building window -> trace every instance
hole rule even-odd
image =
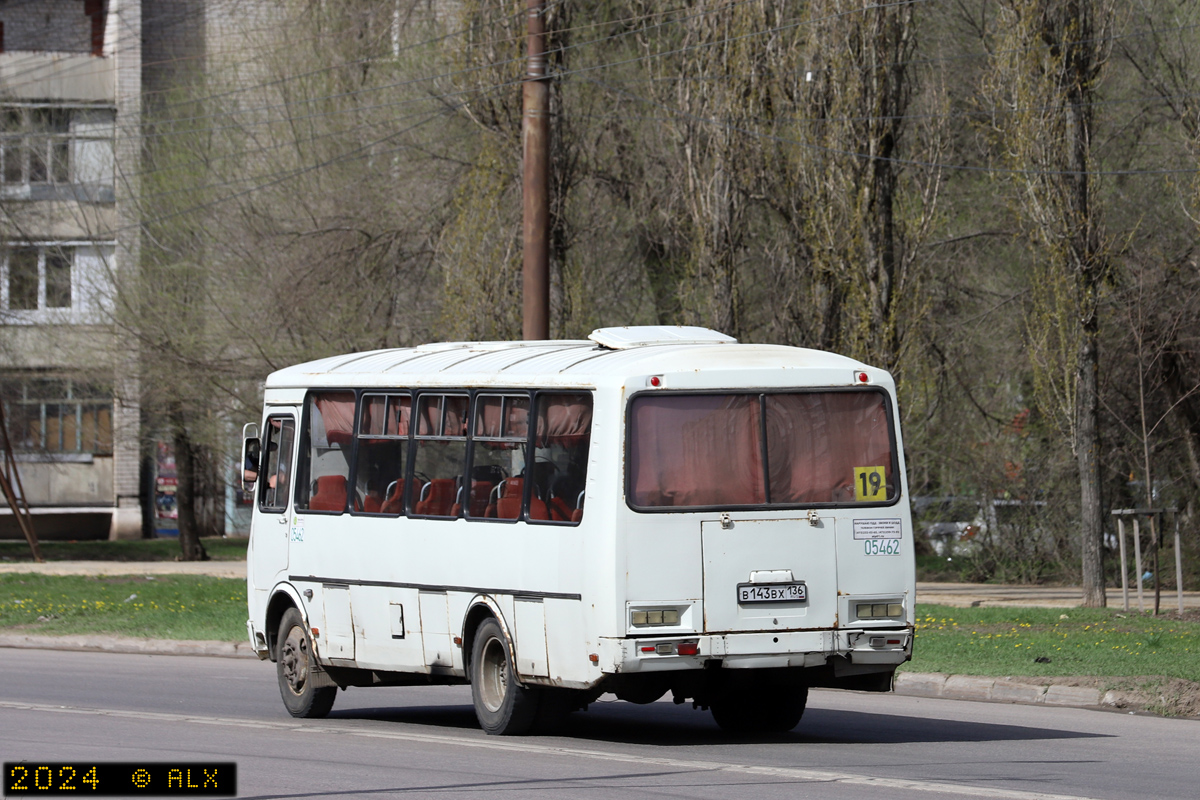
[[[100,384],[79,380],[37,377],[17,377],[0,380],[0,394],[3,398],[10,439],[15,450],[21,452],[112,454],[112,396]]]
[[[0,267],[0,309],[7,311],[35,311],[72,308],[72,272],[75,259],[75,248],[71,246],[47,245],[42,246],[19,245],[9,247]]]
[[[87,107],[36,106],[9,106],[0,113],[0,178],[6,186],[58,185],[77,184],[101,186],[111,189],[113,182],[113,145],[115,112],[110,109]]]
[[[0,15],[4,16],[5,28],[4,47],[9,52],[37,52],[102,55],[107,15],[105,5],[112,5],[110,0],[16,0],[12,2],[0,2]]]

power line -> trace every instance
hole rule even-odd
[[[1165,95],[1155,94],[1108,100],[1100,100],[1074,104],[1059,104],[1028,107],[1010,107],[976,111],[967,110],[910,114],[808,117],[774,117],[768,120],[757,120],[764,124],[776,125],[802,123],[896,121],[931,119],[953,119],[986,118],[1026,112],[1064,111],[1075,108],[1094,108],[1115,105],[1166,102],[1171,99],[1200,98],[1200,93],[1182,93]],[[612,113],[572,115],[583,118],[604,119],[630,118],[650,121],[671,119],[674,117],[654,117],[644,116],[632,117]],[[628,82],[617,79],[616,83],[623,84]]]
[[[278,185],[292,179],[338,163],[371,154],[369,150],[374,147],[396,137],[425,125],[443,116],[447,112],[438,112],[400,131],[397,131],[327,160],[283,173],[264,183],[256,185],[230,195],[156,217],[142,220],[130,225],[113,229],[110,234],[115,235],[123,231],[157,224],[187,214],[203,211],[258,191]],[[381,156],[390,154],[404,148],[404,146],[373,154]]]
[[[814,19],[803,19],[735,36],[730,36],[711,41],[660,52],[652,53],[620,61],[584,67],[561,70],[557,74],[561,76],[580,74],[639,62],[654,58],[658,58],[716,46],[745,39],[789,30],[809,24],[813,24],[860,13],[933,2],[938,0],[897,0],[889,3],[879,3],[829,15]]]
[[[444,79],[523,62],[524,57],[516,57],[467,68],[393,82],[369,88],[337,93],[311,98],[305,98],[304,103],[335,99]],[[661,53],[650,54],[625,61],[566,71],[561,74],[571,74],[680,53],[799,26],[810,21],[803,20],[774,28],[697,44]],[[868,6],[823,18],[827,19],[886,8],[932,2],[936,0],[896,0],[896,2]],[[576,44],[554,50],[548,50],[547,55],[631,35],[629,31]],[[238,110],[232,113],[247,113],[274,110],[287,106],[287,104],[271,104]],[[179,123],[214,118],[213,114],[179,118],[173,121]],[[735,5],[753,0],[736,0]],[[652,27],[659,27],[669,23],[665,22]]]
[[[201,100],[213,100],[273,86],[338,69],[372,63],[385,63],[400,53],[437,43],[466,34],[482,26],[482,22],[478,25],[474,25],[404,46],[386,56],[376,56],[348,61],[293,75],[284,76],[267,82],[206,96]],[[161,110],[167,110],[196,102],[189,100],[184,102],[163,106]],[[510,16],[512,18],[523,17],[527,12],[523,10]]]
[[[349,131],[337,131],[301,140],[292,139],[267,147],[262,147],[221,156],[216,159],[199,159],[190,164],[209,163],[216,160],[243,155],[257,154],[300,144],[306,144],[368,127],[378,127],[384,124],[391,124],[419,117],[446,117],[462,109],[463,103],[438,110],[432,113],[424,111],[397,118],[358,127]],[[253,175],[242,178],[215,184],[208,183],[194,186],[186,186],[164,191],[138,195],[137,199],[138,203],[170,196],[217,188],[239,185],[249,181],[291,175],[295,169],[290,169],[282,172],[266,175]],[[372,147],[411,129],[395,132],[367,143],[364,147]],[[159,170],[151,170],[135,173],[142,176]]]
[[[665,53],[654,54],[645,57],[659,57],[698,48],[711,46],[725,42],[773,32],[805,24],[805,20],[796,22],[770,29],[757,31],[733,37],[729,37],[711,42],[706,42]],[[298,104],[309,103],[319,100],[333,99],[362,93],[416,82],[420,82],[448,76],[457,73],[448,73],[432,78],[420,78],[373,88],[369,90],[361,90],[299,101]],[[896,2],[865,7],[824,17],[820,20],[825,20],[845,16],[852,13],[856,13],[885,8],[911,5],[924,2],[928,2],[932,0],[900,0]],[[199,130],[207,132],[232,128],[242,127],[243,126],[229,126],[204,129],[189,129],[182,131],[169,130],[146,135],[148,136],[157,136],[181,134]],[[428,98],[418,98],[411,100],[400,101],[396,103],[378,104],[374,106],[360,107],[351,110],[356,111],[369,110],[385,106],[392,107],[400,105],[406,105],[413,102],[420,102]],[[289,117],[288,122],[297,121],[346,112],[340,111],[327,111],[296,117]],[[238,113],[245,113],[256,110],[270,110],[282,107],[289,107],[293,104],[285,103],[246,109]],[[442,99],[459,96],[477,91],[472,89],[457,92],[445,93],[439,96]],[[524,81],[522,77],[505,83],[493,85],[492,89],[515,85]],[[215,115],[199,115],[178,120],[180,122],[207,118],[211,118]],[[488,66],[496,66],[511,63],[514,59],[496,63]],[[459,70],[457,74],[467,71],[475,71],[483,67],[477,67],[470,70]],[[268,121],[256,124],[271,124],[276,121]],[[750,0],[739,0],[734,6]],[[571,74],[579,71],[568,71],[563,74]],[[692,18],[703,15],[692,15]],[[670,20],[675,23],[681,20]],[[591,43],[602,40],[593,40]],[[616,37],[604,37],[607,39]],[[633,60],[643,60],[639,58]],[[667,23],[658,23],[662,25]]]
[[[724,122],[718,119],[699,116],[668,105],[653,99],[641,97],[593,78],[582,79],[626,96],[633,100],[658,107],[675,116],[754,137],[837,155],[842,155],[869,161],[875,161],[915,167],[994,174],[1026,175],[1121,176],[1146,175],[1189,174],[1200,172],[1198,168],[1142,170],[1101,170],[1093,171],[1063,170],[1026,170],[980,166],[947,164],[892,157],[885,157],[844,149],[827,147],[785,137],[764,133]]]

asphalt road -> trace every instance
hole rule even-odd
[[[295,721],[284,713],[274,682],[274,665],[250,660],[1,649],[0,658],[0,756],[4,760],[154,760],[236,761],[240,798],[529,797],[598,799],[611,798],[906,798],[1197,798],[1200,722],[1088,710],[1008,705],[814,690],[805,718],[793,734],[749,741],[731,739],[720,732],[707,713],[661,701],[648,707],[604,701],[573,717],[564,737],[489,738],[475,726],[468,688],[354,689],[341,694],[328,720]]]

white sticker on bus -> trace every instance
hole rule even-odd
[[[902,519],[853,519],[853,535],[855,540],[889,539],[902,539]]]

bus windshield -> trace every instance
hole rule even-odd
[[[629,422],[628,497],[631,507],[639,509],[887,504],[898,497],[891,418],[885,392],[870,390],[702,394],[642,394],[632,399]]]

